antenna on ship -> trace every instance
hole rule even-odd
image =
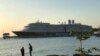
[[[66,22],[63,23],[66,24]]]
[[[37,20],[37,23],[39,23],[39,20]]]
[[[58,23],[60,24],[60,20]]]

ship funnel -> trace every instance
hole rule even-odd
[[[73,25],[75,23],[73,19],[72,22]]]
[[[68,24],[71,24],[71,20],[68,20]]]

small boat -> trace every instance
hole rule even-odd
[[[95,33],[96,37],[100,37],[100,27],[99,27],[97,32]]]
[[[3,33],[3,37],[4,39],[9,38],[10,38],[9,33]]]

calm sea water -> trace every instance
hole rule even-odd
[[[7,39],[3,40],[5,39],[0,39],[0,56],[21,56],[20,50],[22,46],[25,48],[25,56],[29,56],[29,51],[28,47],[29,47],[28,43],[31,43],[33,47],[33,54],[32,52],[33,56],[45,56],[51,54],[57,54],[62,55],[62,54],[70,56],[72,56],[75,52],[76,54],[75,49],[77,49],[78,48],[80,43],[79,42],[76,38],[77,37],[60,37],[58,38],[27,38],[13,39],[14,38],[10,39]],[[100,49],[100,38],[99,37],[91,36],[92,37],[88,39],[83,41],[83,45],[85,49],[88,49],[92,47],[98,47],[96,48]],[[99,52],[94,52],[95,54],[99,54]]]

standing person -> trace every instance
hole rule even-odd
[[[25,52],[24,47],[23,47],[19,50],[21,51],[21,55],[24,56]]]
[[[30,56],[32,56],[32,46],[29,42],[29,48]]]

